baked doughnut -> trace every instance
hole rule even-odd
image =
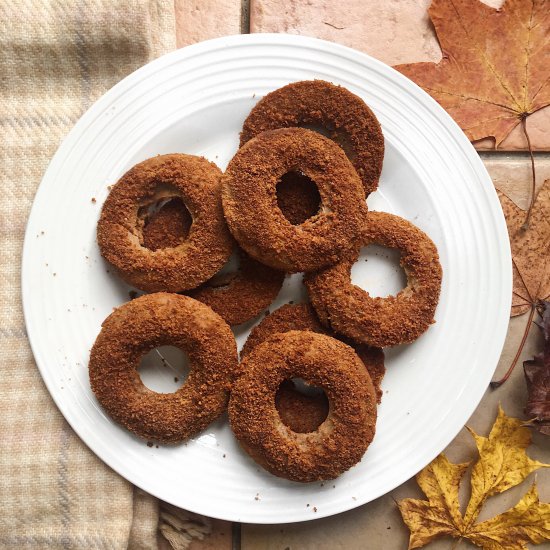
[[[274,334],[295,330],[309,331],[328,335],[336,338],[340,338],[328,328],[322,325],[311,305],[306,303],[299,304],[285,304],[265,317],[250,333],[241,351],[241,358],[245,357],[259,344]],[[281,394],[292,393],[292,396],[281,395],[281,405],[278,409],[284,423],[295,431],[304,431],[300,429],[296,429],[294,420],[298,419],[301,427],[306,423],[315,427],[314,423],[321,413],[314,411],[310,414],[311,422],[308,418],[308,411],[312,411],[316,404],[321,410],[325,405],[324,396],[311,396],[302,394],[289,384],[279,389]],[[382,396],[381,383],[385,373],[384,354],[381,348],[371,347],[367,345],[343,341],[352,347],[364,364],[372,380],[377,396],[377,402],[380,403]],[[303,408],[303,415],[293,409]],[[284,402],[290,406],[283,406]]]
[[[103,207],[97,230],[98,241],[101,253],[125,281],[138,288],[148,292],[164,291],[177,292],[194,288],[212,277],[227,261],[231,253],[233,242],[225,224],[220,197],[220,170],[204,158],[181,154],[171,154],[151,158],[133,167],[114,185]],[[143,231],[148,211],[161,201],[180,197],[193,219],[187,238],[177,246],[152,250],[144,246]]]
[[[282,286],[285,276],[284,272],[273,269],[258,262],[243,251],[238,249],[240,264],[236,272],[220,275],[216,275],[197,289],[187,292],[188,295],[212,308],[217,313],[230,325],[237,325],[248,321],[263,312],[277,296]]]
[[[226,409],[231,384],[239,372],[235,339],[228,325],[207,306],[191,298],[175,294],[157,293],[142,296],[117,308],[103,323],[101,331],[92,348],[89,365],[89,375],[92,389],[100,404],[115,421],[142,438],[165,443],[175,443],[189,438],[203,430]],[[154,348],[163,345],[172,345],[185,351],[189,356],[190,373],[183,386],[173,393],[161,394],[148,389],[141,381],[138,370],[141,357]]]
[[[268,94],[256,104],[244,122],[241,134],[241,146],[263,131],[286,127],[321,127],[331,139],[343,148],[361,178],[366,196],[376,190],[381,172],[384,154],[384,140],[380,125],[375,115],[362,99],[345,88],[320,80],[291,83]]]
[[[401,265],[406,273],[408,285],[395,296],[372,298],[367,292],[351,283],[351,268],[358,258],[359,249],[346,259],[322,271],[306,275],[304,280],[311,302],[323,324],[329,326],[335,331],[357,342],[383,347],[412,342],[422,334],[434,321],[434,313],[438,302],[442,277],[442,271],[436,246],[426,234],[407,220],[391,214],[371,211],[365,221],[360,245],[365,246],[374,243],[401,251]]]
[[[284,280],[284,273],[261,264],[250,257],[235,245],[241,263],[235,272],[224,274],[217,274],[198,288],[187,292],[186,294],[208,305],[230,325],[237,325],[252,319],[266,309],[278,294]],[[174,199],[152,215],[143,229],[144,246],[153,250],[177,245],[184,240],[189,229],[185,215],[186,210],[182,210],[181,205],[172,203],[178,199]]]
[[[328,139],[312,131],[300,128],[289,128],[266,132],[247,142],[231,160],[223,177],[222,196],[224,212],[229,228],[241,247],[255,259],[274,268],[290,272],[311,271],[332,264],[349,252],[350,247],[359,234],[367,210],[360,181],[355,170],[341,149]],[[291,224],[277,205],[276,188],[278,182],[287,172],[302,172],[317,185],[321,199],[321,206],[318,213],[298,226]]]
[[[283,423],[295,432],[302,433],[313,432],[326,418],[329,408],[328,400],[325,393],[306,394],[300,391],[292,380],[285,380],[280,386],[275,396],[276,408]],[[283,333],[292,330],[310,331],[322,334],[329,334],[329,330],[322,326],[312,308],[309,304],[285,304],[265,317],[250,333],[241,351],[241,360],[245,357],[257,346],[274,334]]]
[[[359,462],[374,436],[376,419],[376,398],[370,377],[358,357],[350,347],[328,336],[307,331],[291,331],[281,334],[275,334],[256,347],[242,362],[243,373],[233,387],[228,410],[231,427],[242,448],[258,463],[275,475],[295,481],[308,482],[335,478]],[[295,377],[301,377],[308,383],[324,389],[330,404],[328,417],[313,433],[295,433],[282,422],[275,406],[275,395],[282,382]]]
[[[367,345],[354,343],[347,339],[340,337],[339,339],[352,347],[365,366],[371,378],[376,393],[377,403],[381,403],[383,394],[381,384],[386,372],[385,363],[385,356],[383,350],[379,347],[374,347]]]

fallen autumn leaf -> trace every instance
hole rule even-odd
[[[428,11],[442,50],[443,58],[439,63],[416,63],[399,65],[395,68],[424,88],[449,112],[472,141],[494,136],[497,147],[523,118],[550,104],[550,70],[548,62],[550,55],[550,7],[547,0],[507,0],[500,9],[494,9],[477,0],[433,0]]]
[[[550,104],[550,7],[548,0],[507,0],[500,9],[494,9],[477,0],[433,0],[428,11],[442,50],[442,60],[438,63],[424,62],[399,65],[395,68],[421,86],[445,108],[472,141],[493,136],[497,148],[517,125],[521,123],[531,157],[532,170],[531,193],[531,205],[534,201],[535,181],[535,165],[526,121],[530,115]],[[525,227],[529,226],[531,207],[523,221]]]
[[[513,293],[511,313],[512,317],[529,312],[522,340],[515,356],[508,370],[502,379],[491,383],[492,388],[498,387],[507,380],[519,359],[537,309],[542,301],[547,300],[550,294],[550,180],[546,180],[538,192],[532,210],[531,220],[528,229],[523,229],[523,221],[526,213],[504,194],[498,193],[506,220],[511,246],[513,269]]]
[[[498,415],[488,437],[479,436],[472,431],[479,453],[479,458],[472,468],[471,479],[471,496],[463,516],[460,510],[458,495],[461,481],[470,463],[452,464],[442,453],[416,476],[417,481],[428,500],[406,499],[399,502],[398,506],[404,521],[410,530],[409,550],[421,547],[436,539],[446,535],[458,539],[467,539],[475,545],[488,550],[527,550],[526,543],[537,544],[550,539],[550,504],[539,502],[535,484],[512,509],[487,521],[475,523],[483,505],[490,496],[500,493],[523,482],[530,473],[540,468],[550,466],[529,458],[525,452],[531,441],[530,430],[523,425],[521,420],[506,416],[499,406]]]
[[[528,399],[525,410],[525,413],[530,420],[530,425],[536,428],[542,433],[546,435],[550,435],[550,302],[545,301],[541,303],[542,311],[542,319],[539,325],[543,332],[544,338],[544,346],[543,351],[535,356],[532,360],[528,360],[523,363],[528,392]]]

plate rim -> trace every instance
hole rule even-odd
[[[80,435],[80,429],[66,416],[62,399],[47,374],[46,361],[33,341],[29,323],[31,303],[26,266],[30,266],[31,220],[36,217],[37,199],[44,188],[43,183],[71,149],[75,140],[86,128],[86,124],[93,121],[105,104],[115,98],[117,93],[125,91],[137,79],[175,61],[221,47],[239,45],[243,43],[280,45],[311,48],[315,50],[327,48],[347,58],[361,59],[386,71],[390,70],[400,84],[421,99],[451,132],[462,149],[470,150],[467,156],[480,181],[484,181],[485,192],[493,195],[494,199],[490,202],[495,223],[500,224],[500,232],[496,236],[495,243],[499,245],[501,263],[509,266],[505,273],[501,273],[503,290],[500,302],[502,311],[509,311],[512,298],[512,260],[505,219],[498,201],[496,189],[479,155],[456,122],[433,98],[412,81],[390,66],[358,50],[332,42],[307,36],[279,33],[260,33],[225,36],[204,41],[175,50],[153,60],[132,72],[108,90],[87,109],[60,143],[37,188],[26,224],[21,261],[21,292],[23,311],[28,341],[41,377],[58,409],[82,442],[103,462],[128,481],[160,499],[178,506],[182,505],[170,500],[136,478],[133,472],[122,471],[109,457],[105,458],[96,448],[95,442],[89,442]],[[392,488],[366,501],[358,500],[339,510],[326,512],[320,510],[315,516],[285,517],[285,524],[320,519],[353,509],[382,496],[393,490],[416,474],[402,474],[395,478]],[[495,319],[493,338],[494,366],[490,374],[494,374],[505,340],[509,318],[508,314]],[[223,520],[262,524],[280,524],[280,519],[270,521],[269,515],[260,521],[256,516],[242,518],[231,515],[209,514],[203,510],[185,505],[187,510]],[[467,410],[467,421],[480,403],[486,388],[480,384]],[[423,467],[444,450],[456,436],[458,432],[444,436],[438,454],[424,463]]]

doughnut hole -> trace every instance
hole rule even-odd
[[[396,295],[407,286],[407,276],[400,264],[401,254],[399,250],[372,244],[361,249],[357,262],[352,266],[351,273],[351,283],[367,291],[372,298],[378,297],[383,298],[392,295]]]
[[[284,174],[279,180],[276,187],[277,202],[280,209],[287,220],[293,225],[300,225],[313,216],[318,213],[321,203],[321,198],[316,184],[306,175],[298,171],[291,171]]]
[[[138,373],[143,384],[149,389],[158,393],[173,393],[183,386],[189,374],[190,369],[189,364],[189,359],[186,353],[182,350],[173,346],[160,346],[151,350],[142,357],[138,369]]]
[[[279,387],[275,397],[275,405],[282,422],[293,431],[299,433],[309,433],[314,431],[326,420],[329,410],[329,401],[323,389],[306,383],[303,379],[299,378],[285,379]]]
[[[143,238],[143,246],[153,251],[165,248],[170,248],[178,246],[185,241],[189,233],[192,222],[192,217],[182,199],[178,197],[170,197],[166,198],[162,198],[150,204],[141,207],[138,212],[138,219],[143,220],[142,232]]]

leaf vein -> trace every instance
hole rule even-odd
[[[502,88],[508,95],[513,103],[516,105],[516,111],[518,114],[522,112],[522,109],[515,97],[498,73],[484,52],[480,48],[475,40],[470,35],[464,24],[460,13],[455,4],[454,0],[450,0],[460,25],[462,28],[464,33],[477,51],[480,58],[485,61],[486,65]]]

